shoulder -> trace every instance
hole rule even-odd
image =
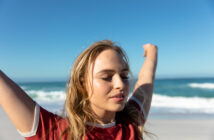
[[[37,104],[35,108],[34,115],[34,119],[33,126],[31,132],[27,133],[21,133],[21,135],[27,139],[34,140],[40,139],[43,138],[47,139],[49,137],[56,137],[60,136],[60,135],[68,126],[68,119],[64,118],[63,118],[60,116],[48,111],[42,107]]]
[[[126,108],[128,111],[129,112],[132,114],[134,115],[132,116],[139,117],[140,117],[143,123],[144,124],[147,118],[146,119],[146,115],[143,105],[141,103],[136,97],[132,96],[128,99],[127,105],[126,103]]]
[[[131,96],[128,101],[127,104],[130,105],[131,105],[137,108],[139,112],[140,111],[141,112],[144,118],[145,119],[146,119],[146,115],[143,105],[141,103],[136,97],[132,96]]]

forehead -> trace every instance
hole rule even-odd
[[[105,50],[100,53],[95,60],[93,66],[93,73],[95,74],[103,70],[108,69],[119,72],[119,71],[123,71],[121,70],[126,69],[126,65],[121,55],[116,52],[115,50],[107,49],[109,50]]]

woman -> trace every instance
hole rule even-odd
[[[67,86],[67,94],[65,106],[67,116],[63,118],[47,111],[41,107],[35,102],[17,85],[2,72],[0,70],[0,103],[3,108],[17,129],[25,138],[30,140],[49,139],[49,140],[56,139],[67,139],[76,140],[80,139],[91,140],[105,139],[120,140],[134,140],[143,139],[143,127],[150,108],[152,96],[155,73],[157,61],[157,47],[151,44],[147,44],[143,46],[146,59],[140,71],[139,76],[131,97],[128,101],[129,87],[129,83],[128,76],[130,71],[127,59],[122,49],[109,40],[97,41],[80,54],[76,60],[72,70],[70,79]]]

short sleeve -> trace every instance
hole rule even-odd
[[[38,104],[36,104],[35,107],[34,112],[34,116],[33,125],[31,131],[26,133],[23,133],[18,130],[17,130],[20,134],[21,135],[24,137],[30,137],[35,135],[38,127],[39,122],[39,118],[40,108]]]
[[[64,131],[67,129],[68,125],[68,120],[61,117],[46,110],[40,106],[36,105],[38,106],[35,107],[34,120],[33,126],[31,132],[27,133],[19,133],[27,140],[57,140],[62,136],[62,140],[65,139],[66,135],[62,135]]]
[[[133,96],[128,100],[128,104],[132,104],[134,106],[141,112],[142,116],[141,115],[143,123],[144,124],[146,120],[146,114],[144,108],[142,104],[138,99]]]

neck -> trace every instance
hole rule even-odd
[[[97,108],[93,108],[92,106],[92,108],[98,119],[99,120],[97,120],[99,124],[105,124],[115,122],[115,120],[116,112],[106,111],[102,109]]]
[[[97,114],[98,118],[98,123],[101,124],[105,124],[115,122],[115,113],[113,114],[104,113],[103,115],[99,115],[99,117]],[[104,114],[105,114],[105,115],[104,116]]]

